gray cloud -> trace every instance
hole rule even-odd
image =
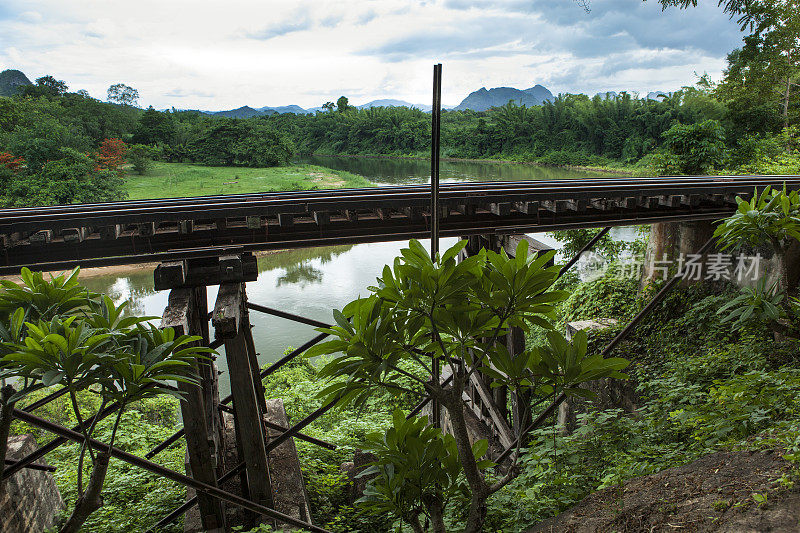
[[[377,18],[377,14],[374,10],[370,10],[359,16],[356,20],[356,23],[360,25],[364,25],[368,23]]]
[[[338,26],[343,20],[343,15],[332,15],[325,17],[319,21],[319,27],[332,28]]]
[[[261,30],[248,34],[248,37],[259,40],[267,40],[293,33],[309,30],[312,28],[312,21],[306,16],[301,16],[300,18],[288,20],[270,26]]]

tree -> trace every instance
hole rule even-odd
[[[348,100],[349,99],[344,96],[340,96],[337,100],[336,105],[338,112],[341,113],[345,112],[349,107]]]
[[[68,88],[67,84],[62,80],[56,80],[52,75],[47,75],[36,79],[35,85],[25,86],[22,91],[22,96],[33,97],[49,97],[53,98],[62,96],[67,92]]]
[[[656,163],[657,168],[662,175],[700,175],[720,167],[725,159],[724,129],[718,120],[706,120],[700,123],[690,125],[676,124],[663,134],[664,141],[663,145],[664,149]]]
[[[335,104],[332,102],[329,101],[324,104],[323,105],[322,107],[326,112],[330,112],[334,110]]]
[[[508,483],[517,474],[513,466],[493,482],[483,473],[485,448],[474,449],[468,436],[462,394],[472,375],[479,371],[499,385],[505,386],[519,398],[531,393],[541,402],[558,393],[587,395],[578,384],[602,377],[626,377],[619,371],[629,364],[624,359],[587,356],[586,334],[577,334],[569,344],[547,319],[553,312],[552,304],[563,299],[566,294],[549,290],[558,273],[558,267],[545,267],[554,253],[528,257],[526,240],[520,243],[515,258],[485,250],[460,262],[456,258],[467,242],[463,241],[433,259],[417,240],[412,240],[392,267],[386,265],[376,287],[369,288],[373,295],[350,302],[342,311],[334,311],[336,327],[319,329],[335,338],[307,350],[306,357],[338,353],[318,373],[332,382],[320,394],[343,404],[363,401],[377,389],[423,394],[397,384],[397,378],[409,379],[443,407],[452,427],[457,455],[464,478],[469,508],[464,532],[480,532],[486,516],[488,497]],[[511,355],[501,340],[511,327],[548,329],[548,345]],[[415,505],[433,518],[434,531],[443,532],[438,505],[444,505],[442,498],[427,499],[412,492],[407,497],[419,500]],[[440,360],[452,377],[450,386],[428,380],[431,357]],[[416,491],[420,488],[402,480],[392,485],[402,491]],[[390,461],[395,475],[403,471],[404,456]],[[376,485],[376,499],[389,497]],[[525,419],[531,405],[523,405],[521,420]],[[404,369],[416,364],[418,374]],[[437,468],[435,461],[429,461],[428,468]],[[514,461],[519,455],[520,438]],[[402,446],[416,446],[410,441]]]
[[[22,173],[12,180],[5,191],[7,203],[13,206],[61,205],[75,203],[89,203],[120,200],[126,196],[123,179],[115,172],[107,170],[97,169],[97,163],[88,156],[71,149],[65,148],[60,151],[58,158],[47,162],[39,169],[31,173]]]
[[[6,308],[20,305],[10,315],[8,322],[0,321],[3,333],[11,331],[12,340],[5,344],[7,351],[0,360],[3,378],[13,377],[42,386],[59,386],[67,389],[72,408],[84,437],[77,467],[78,499],[69,518],[60,531],[64,533],[77,532],[89,516],[102,506],[102,491],[113,447],[123,414],[131,403],[161,394],[179,395],[168,381],[197,383],[193,370],[196,358],[212,350],[199,346],[191,346],[199,337],[177,336],[171,328],[163,330],[145,323],[150,317],[123,317],[127,301],[116,307],[109,297],[90,293],[77,284],[78,268],[67,278],[57,278],[52,284],[43,280],[41,274],[22,269],[23,286],[4,281],[0,302]],[[106,446],[95,446],[90,441],[97,438],[97,418],[85,419],[78,403],[77,392],[89,387],[101,396],[100,412],[110,405],[116,406],[116,417]],[[91,462],[91,474],[84,490],[83,484],[83,465],[87,452]],[[68,316],[51,310],[59,307],[66,308]],[[42,317],[40,307],[45,307],[49,312]],[[64,287],[71,296],[65,299]]]
[[[728,57],[728,65],[724,78],[717,91],[718,95],[736,111],[762,108],[766,111],[780,116],[784,127],[800,118],[800,104],[798,90],[800,86],[800,14],[796,7],[786,2],[757,2],[751,9],[758,17],[753,26],[753,33],[745,37],[743,47],[732,52]]]
[[[268,167],[288,164],[294,152],[294,147],[285,134],[271,127],[260,124],[252,127],[233,147],[236,159],[236,164],[253,167]]]
[[[151,168],[156,154],[157,150],[149,146],[141,144],[130,145],[127,151],[126,158],[129,163],[133,166],[134,171],[141,175]]]
[[[113,138],[109,139],[105,139],[101,144],[96,155],[97,167],[98,170],[104,170],[117,171],[121,165],[125,163],[125,154],[127,150],[127,145],[120,139]]]
[[[145,144],[150,145],[163,144],[168,145],[172,143],[176,134],[176,126],[172,113],[164,112],[160,112],[150,106],[142,115],[136,128],[133,135],[133,141],[138,144]]]
[[[107,101],[125,106],[138,106],[139,91],[125,84],[117,83],[109,87],[107,91]]]

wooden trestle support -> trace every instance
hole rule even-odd
[[[233,516],[244,525],[264,522],[326,533],[325,529],[312,525],[293,438],[333,450],[336,446],[301,433],[304,428],[333,408],[336,402],[330,401],[290,427],[280,400],[266,400],[261,380],[327,337],[326,333],[319,334],[261,371],[258,367],[248,311],[252,310],[322,328],[328,324],[246,301],[245,282],[257,279],[256,257],[247,253],[240,255],[188,260],[160,264],[155,273],[155,289],[171,290],[161,326],[174,328],[179,332],[200,336],[204,345],[214,348],[225,347],[232,394],[219,399],[217,369],[212,359],[198,360],[199,386],[179,385],[187,400],[181,404],[184,427],[141,458],[114,447],[109,450],[113,457],[186,486],[187,501],[151,527],[150,532],[158,530],[198,505],[196,529],[222,532],[235,525],[228,517]],[[546,422],[566,397],[562,391],[533,420],[519,415],[528,398],[508,398],[508,391],[492,387],[483,375],[474,377],[464,395],[468,415],[496,442],[491,457],[499,464],[512,455],[518,443],[528,432]],[[33,415],[33,411],[67,392],[62,388],[12,414],[17,418],[57,436],[52,441],[3,469],[2,479],[34,464],[36,460],[68,441],[84,442],[80,426],[70,429]],[[463,255],[475,254],[482,247],[514,255],[519,239],[529,240],[531,253],[544,253],[549,248],[526,236],[481,235],[469,237]],[[604,357],[610,354],[684,277],[679,271],[601,352]],[[171,470],[148,460],[184,437],[187,443],[187,475]],[[512,328],[505,340],[512,355],[524,350],[523,332]],[[562,275],[611,228],[605,228],[559,270]],[[213,312],[207,312],[207,288],[210,284],[220,286]],[[89,424],[113,414],[119,407],[114,403],[83,422]],[[409,416],[418,414],[430,404],[429,396],[412,409]],[[709,250],[715,241],[711,238],[695,252],[701,255]],[[96,449],[110,449],[107,445],[93,439],[89,444]],[[236,438],[231,438],[227,420],[232,418]],[[444,371],[440,379],[445,385],[453,378]],[[226,448],[226,442],[235,441],[233,455]],[[295,479],[286,479],[288,470],[296,471]],[[214,328],[214,341],[210,337],[209,319]],[[231,483],[238,476],[241,490]],[[234,509],[246,510],[244,515],[230,512]],[[277,466],[270,471],[271,461]]]
[[[277,461],[293,472],[277,472],[281,487],[287,485],[286,477],[302,478],[294,446],[288,437],[295,436],[331,449],[332,445],[289,430],[274,420],[286,420],[281,400],[272,401],[269,412],[261,379],[291,359],[285,358],[264,371],[260,371],[249,316],[250,308],[269,313],[274,310],[256,305],[247,305],[246,282],[257,278],[256,258],[251,254],[163,263],[156,268],[154,275],[156,290],[171,290],[162,319],[162,327],[172,327],[179,333],[201,336],[204,346],[217,347],[224,346],[231,392],[230,396],[220,400],[217,377],[219,373],[214,360],[200,360],[196,369],[201,386],[180,384],[185,400],[180,404],[185,429],[146,455],[150,458],[183,436],[186,440],[187,471],[194,479],[218,488],[239,473],[241,496],[257,504],[284,513],[310,525],[310,515],[304,489],[300,487],[302,498],[298,501],[297,482],[289,483],[295,489],[293,494],[279,494],[269,463]],[[202,492],[190,491],[186,504],[160,521],[155,527],[162,527],[197,503],[198,516],[187,516],[187,530],[222,531],[233,525],[275,524],[274,517],[249,511],[243,516],[227,512],[221,501]],[[219,286],[213,311],[208,311],[207,288],[210,284]],[[214,341],[210,338],[209,318],[214,329]],[[280,317],[303,319],[275,311]],[[232,424],[235,438],[226,438]],[[295,350],[292,356],[303,353]]]

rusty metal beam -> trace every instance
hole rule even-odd
[[[183,485],[204,493],[214,498],[228,502],[256,513],[265,515],[286,524],[320,533],[329,533],[327,530],[302,521],[213,486],[200,482],[190,477],[114,447],[110,447],[106,444],[94,439],[89,439],[89,445],[96,450],[108,450],[112,456],[134,466],[161,476]],[[82,434],[18,409],[13,409],[13,417],[77,443],[85,442]]]

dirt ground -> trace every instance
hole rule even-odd
[[[607,488],[592,494],[570,509],[535,526],[528,533],[567,532],[571,533],[698,532],[800,532],[800,489],[782,490],[777,480],[790,470],[790,465],[775,449],[758,452],[718,452],[701,458],[692,463],[655,474],[630,480],[620,487]],[[766,495],[766,502],[758,504],[753,495]]]

